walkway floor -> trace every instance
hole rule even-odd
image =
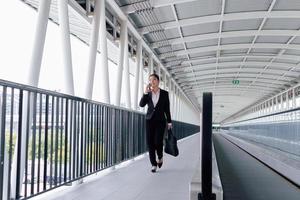
[[[150,172],[150,166],[147,155],[142,158],[129,164],[128,166],[114,170],[108,174],[95,180],[78,185],[63,191],[55,192],[49,199],[49,196],[44,199],[51,200],[102,200],[183,200],[189,200],[189,184],[195,171],[197,163],[199,160],[199,133],[188,138],[178,142],[180,154],[177,158],[164,154],[164,166],[155,173]]]
[[[214,142],[216,153],[224,194],[224,200],[300,200],[300,189],[272,170],[236,146],[220,135],[214,133]]]

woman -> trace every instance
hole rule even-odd
[[[159,88],[159,76],[156,74],[151,74],[149,77],[149,85],[145,88],[145,92],[143,96],[140,101],[139,106],[143,107],[148,104],[148,108],[146,116],[146,129],[147,141],[149,152],[149,156],[152,167],[151,170],[153,173],[157,171],[157,166],[161,168],[163,161],[163,141],[166,124],[167,121],[169,130],[172,127],[170,111],[170,106],[168,92],[164,90]],[[158,161],[156,161],[156,153],[158,158]]]

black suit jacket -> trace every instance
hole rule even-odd
[[[170,106],[169,97],[168,92],[162,89],[160,89],[160,94],[159,99],[155,107],[154,106],[152,99],[152,94],[150,91],[148,94],[144,94],[141,99],[139,104],[142,108],[143,107],[146,105],[148,105],[148,111],[147,109],[146,119],[149,120],[151,119],[161,121],[166,121],[166,119],[168,123],[171,123]]]

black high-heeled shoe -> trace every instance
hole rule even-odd
[[[163,164],[163,160],[161,158],[158,163],[157,161],[157,165],[160,169],[161,168]]]
[[[155,173],[157,168],[156,166],[152,166],[151,171],[153,173]]]

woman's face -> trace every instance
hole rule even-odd
[[[152,88],[155,88],[159,86],[159,82],[157,78],[154,76],[150,76],[149,79],[149,83],[151,84]]]

